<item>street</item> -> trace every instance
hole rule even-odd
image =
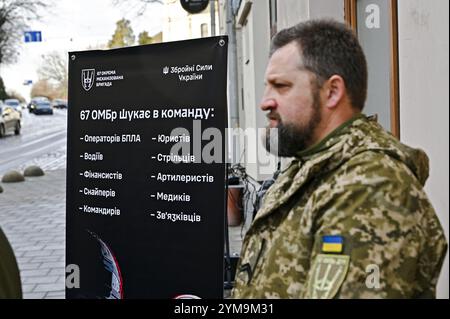
[[[16,135],[12,134],[0,139],[0,176],[10,170],[17,170],[22,171],[27,165],[37,165],[46,170],[51,170],[65,168],[66,148],[67,133],[66,129],[67,125],[67,110],[54,109],[54,115],[37,115],[31,114],[26,110],[22,110],[22,130],[20,135]]]

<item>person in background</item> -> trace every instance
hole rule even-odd
[[[22,299],[22,291],[21,284],[20,275],[18,267],[15,256],[11,247],[6,237],[1,228],[0,229],[0,299]]]

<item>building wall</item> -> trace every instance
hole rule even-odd
[[[201,25],[205,23],[208,27],[208,32],[207,36],[211,36],[211,17],[209,5],[203,12],[196,14],[190,14],[183,9],[179,0],[164,0],[164,11],[165,9],[163,25],[163,42],[175,41],[188,39],[201,38]],[[219,17],[217,13],[217,7],[216,9],[216,34],[219,27]]]
[[[328,0],[278,0],[277,4],[278,30],[293,26],[293,25],[311,18],[333,18],[339,21],[344,21],[344,1]]]
[[[344,1],[328,0],[310,0],[309,8],[310,14],[310,18],[330,18],[335,19],[339,21],[344,21]]]
[[[400,83],[400,128],[401,140],[406,143],[424,149],[430,158],[430,175],[425,188],[430,199],[445,229],[447,240],[449,236],[449,77],[449,2],[445,0],[410,0],[398,2],[399,24],[399,61]],[[438,297],[449,298],[449,268],[448,253],[438,287]]]
[[[277,0],[277,21],[278,19],[277,27],[278,31],[296,24],[309,18],[309,0]]]

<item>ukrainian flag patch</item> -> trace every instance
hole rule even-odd
[[[344,238],[341,236],[338,235],[334,236],[322,236],[322,252],[325,253],[342,253],[343,251]]]

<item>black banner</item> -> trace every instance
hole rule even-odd
[[[223,298],[223,268],[225,195],[225,129],[227,125],[226,97],[227,37],[214,37],[202,39],[133,47],[106,51],[69,52],[69,98],[67,171],[66,278],[66,298]]]

